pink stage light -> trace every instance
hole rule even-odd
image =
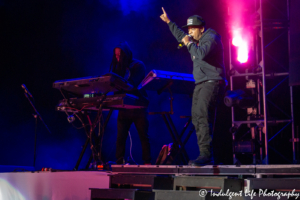
[[[244,41],[242,41],[242,42],[238,48],[238,55],[237,60],[241,63],[246,63],[248,60],[248,46],[246,42]]]
[[[233,36],[232,43],[233,45],[238,47],[242,42],[242,39],[241,34],[239,29],[233,31]]]
[[[252,43],[251,31],[252,30],[248,28],[251,27],[251,23],[249,23],[250,19],[248,12],[249,6],[253,4],[251,0],[225,0],[227,3],[228,7],[229,25],[232,38],[232,45],[234,45],[237,49],[237,60],[241,63],[246,63],[248,60],[248,55],[250,50],[249,48]]]
[[[242,36],[240,29],[237,29],[233,31],[233,35],[232,44],[238,48],[238,53],[237,60],[241,63],[246,63],[248,60],[248,46],[247,42]]]

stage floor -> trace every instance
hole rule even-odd
[[[12,199],[17,200],[91,200],[91,192],[90,188],[95,188],[106,189],[110,188],[110,176],[119,175],[133,176],[141,174],[146,175],[160,175],[164,174],[170,177],[174,177],[196,175],[208,177],[237,176],[241,179],[255,178],[259,177],[260,178],[264,175],[276,175],[278,180],[278,175],[288,176],[291,178],[297,178],[300,174],[300,165],[243,165],[239,166],[231,165],[210,165],[199,167],[186,166],[168,165],[113,165],[111,171],[54,171],[40,172],[42,171],[18,172],[0,173],[0,200],[8,200]]]
[[[93,171],[78,171],[56,172],[52,172],[49,171],[45,172],[20,172],[0,173],[0,200],[90,200],[90,192],[89,188],[109,188],[109,177],[107,172]]]
[[[292,164],[290,165],[242,165],[238,166],[234,165],[217,165],[195,166],[189,166],[185,165],[181,166],[177,165],[150,165],[152,166],[146,165],[112,165],[112,173],[116,173],[143,174],[163,174],[186,175],[251,175],[255,176],[260,175],[300,175],[300,165],[296,164]]]

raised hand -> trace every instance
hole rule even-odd
[[[162,8],[163,13],[160,17],[164,22],[169,23],[170,21],[170,20],[168,16],[163,7]]]

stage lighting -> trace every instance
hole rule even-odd
[[[233,31],[233,33],[232,46],[233,44],[236,48],[237,46],[237,60],[241,63],[246,63],[248,60],[248,55],[249,51],[248,42],[247,40],[243,38],[242,33],[242,29],[240,28]]]
[[[246,42],[244,41],[242,41],[242,42],[238,48],[238,55],[237,60],[241,63],[246,63],[248,60],[248,46]]]
[[[247,43],[245,42],[241,42],[240,46],[237,46],[231,45],[230,49],[231,51],[231,69],[233,69],[232,72],[228,72],[228,74],[229,76],[243,73],[250,73],[254,67],[253,60],[254,62],[255,57],[254,53],[252,49],[247,49],[249,48]]]
[[[248,107],[253,107],[256,105],[257,101],[254,94],[255,94],[254,90],[252,89],[244,89],[246,90],[241,90],[227,91],[224,98],[224,102],[226,106],[230,107],[234,106],[238,106],[243,109],[250,108]]]

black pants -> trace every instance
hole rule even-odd
[[[118,131],[116,145],[116,152],[117,164],[122,164],[123,159],[125,155],[125,151],[126,141],[128,136],[128,132],[133,122],[135,126],[139,135],[142,147],[142,158],[145,164],[146,163],[151,163],[150,146],[148,134],[149,121],[148,120],[148,113],[147,109],[135,109],[133,110],[120,110],[118,115],[117,126]]]
[[[210,147],[211,149],[212,135],[212,130],[215,117],[215,110],[218,104],[222,98],[224,94],[225,89],[225,85],[218,82],[204,82],[196,85],[194,90],[192,104],[192,122],[195,128],[197,137],[197,141],[199,148],[200,152],[200,156],[210,156],[211,152]]]

